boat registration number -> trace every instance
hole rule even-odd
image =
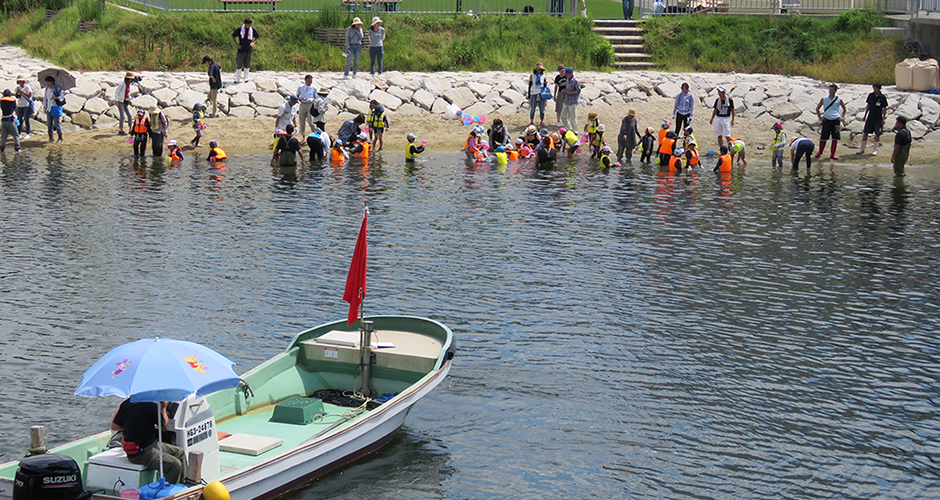
[[[208,438],[212,435],[213,421],[211,420],[207,420],[198,425],[192,427],[187,430],[187,446],[190,447]]]
[[[327,358],[333,358],[338,359],[339,355],[339,350],[334,348],[325,348],[324,351],[324,356]]]

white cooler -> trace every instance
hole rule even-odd
[[[88,468],[86,480],[86,490],[104,489],[110,492],[119,491],[123,488],[122,483],[129,487],[138,488],[156,480],[157,470],[148,469],[144,466],[130,463],[127,458],[123,448],[113,448],[88,458]]]

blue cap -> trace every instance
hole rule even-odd
[[[504,152],[505,150],[506,149],[502,146],[498,146],[495,150],[497,152]]]
[[[565,69],[565,73],[573,73],[573,69],[570,67],[566,67]]]

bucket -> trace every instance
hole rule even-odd
[[[131,488],[125,488],[120,491],[120,498],[127,499],[135,499],[135,500],[139,499],[139,493],[137,489]]]

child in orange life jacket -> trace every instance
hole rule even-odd
[[[466,141],[464,150],[468,159],[473,160],[478,162],[482,161],[484,154],[481,148],[481,136],[483,132],[483,128],[480,126],[474,126],[471,131]]]
[[[683,167],[682,160],[685,153],[685,149],[680,147],[675,149],[672,155],[668,161],[668,171],[673,172],[677,172],[681,171]]]
[[[210,141],[209,146],[210,149],[209,154],[206,160],[212,162],[227,162],[227,156],[225,152],[219,147],[216,141]]]
[[[641,153],[640,163],[651,163],[653,152],[654,154],[655,139],[653,135],[654,132],[652,127],[648,127],[645,132],[644,136],[642,137],[639,145]]]
[[[671,126],[671,122],[665,119],[661,124],[661,128],[658,132],[658,144],[661,146],[668,133]]]
[[[344,149],[342,141],[338,139],[332,143],[331,152],[331,161],[334,165],[344,163],[349,156],[345,149]]]
[[[661,166],[665,166],[669,161],[675,149],[676,134],[672,131],[668,131],[660,142],[660,146],[658,151],[659,155],[659,162]]]
[[[514,148],[512,143],[504,145],[504,148],[508,156],[508,161],[517,161],[520,159],[519,152]]]
[[[516,149],[518,153],[519,158],[527,158],[533,155],[532,149],[522,138],[518,138],[515,142]]]
[[[690,168],[694,168],[699,166],[699,155],[696,142],[693,140],[688,142],[688,146],[685,153],[686,155],[686,165]]]
[[[131,130],[133,141],[134,157],[144,157],[146,152],[148,139],[150,130],[150,121],[144,109],[139,109],[132,125]]]
[[[605,130],[605,124],[599,124],[596,128],[596,130],[592,137],[589,135],[590,144],[590,148],[592,153],[590,158],[600,157],[600,151],[605,144],[603,137]]]
[[[725,145],[720,146],[720,153],[717,164],[713,169],[713,171],[724,172],[731,172],[733,163],[732,157],[729,153],[729,148]]]
[[[363,132],[356,136],[358,140],[352,145],[347,149],[350,154],[360,158],[369,158],[370,143],[368,141],[368,136]]]
[[[177,145],[177,141],[174,139],[168,142],[167,149],[167,155],[170,161],[183,161],[183,156],[182,151]]]

